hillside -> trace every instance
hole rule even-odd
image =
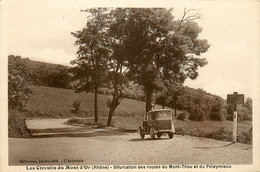
[[[71,118],[75,121],[81,120],[85,123],[93,123],[93,93],[85,94],[87,93],[75,93],[74,90],[39,86],[33,86],[33,93],[27,105],[27,112],[21,112],[17,117],[14,112],[9,112],[9,137],[18,137],[20,130],[16,126],[17,121],[16,118],[21,117],[24,119],[42,118]],[[198,122],[200,121],[190,121],[188,120],[184,121],[178,120],[174,117],[173,121],[176,129],[176,134],[181,135],[189,135],[193,136],[211,138],[219,140],[231,141],[232,137],[232,121],[213,121],[209,120]],[[136,131],[140,125],[142,127],[143,115],[145,112],[145,102],[129,99],[123,99],[116,111],[112,122],[112,126],[129,130]],[[238,142],[247,143],[252,144],[252,121],[242,121],[238,123]],[[108,109],[106,103],[109,96],[103,95],[99,95],[98,98],[100,123],[106,124]],[[82,107],[82,113],[76,114],[72,113],[74,100],[80,100]],[[177,110],[177,114],[181,113]],[[81,117],[80,119],[73,117]],[[27,129],[23,126],[23,130]],[[24,123],[24,120],[19,121]],[[13,129],[16,131],[12,133]],[[88,119],[81,119],[86,118]]]
[[[58,66],[60,64],[54,64],[45,62],[30,60],[29,58],[25,58],[21,57],[22,61],[23,59],[25,63],[28,67],[28,68],[33,69],[39,68],[39,67],[44,65],[45,66],[47,67],[45,68],[54,68]],[[12,56],[7,57],[10,58],[14,58],[14,56],[10,55]]]
[[[36,112],[44,114],[58,114],[64,116],[64,115],[68,116],[72,116],[73,105],[72,105],[75,100],[79,100],[81,103],[82,111],[87,111],[91,114],[94,110],[93,104],[94,104],[94,93],[75,93],[75,91],[71,89],[65,89],[49,87],[37,86],[33,86],[33,93],[27,107],[29,111]],[[145,113],[145,102],[135,100],[131,99],[123,99],[121,103],[118,107],[116,111],[116,115],[129,115],[133,114],[139,116],[143,116],[143,113]],[[109,96],[105,95],[98,95],[99,115],[102,116],[106,116],[108,113],[108,108],[106,105]]]
[[[37,86],[33,86],[33,94],[28,102],[27,107],[29,113],[24,114],[28,119],[37,118],[58,118],[89,117],[94,117],[94,93],[75,93],[75,91],[71,89],[65,89],[50,87]],[[142,125],[143,116],[145,112],[145,102],[131,99],[124,98],[116,110],[114,115],[115,119],[112,120],[112,125],[119,127],[131,129],[136,129]],[[99,122],[106,123],[106,121],[109,109],[107,106],[107,101],[110,97],[110,96],[98,94],[98,109],[100,118]],[[81,103],[81,113],[76,114],[72,112],[74,109],[73,105],[72,105],[75,100],[79,100]],[[162,107],[156,104],[156,108],[160,108]],[[181,113],[177,110],[177,114]],[[92,122],[92,120],[89,121]]]

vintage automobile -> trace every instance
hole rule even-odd
[[[168,134],[169,138],[172,139],[175,132],[175,128],[173,124],[172,115],[172,111],[169,109],[155,109],[148,112],[144,115],[143,127],[140,126],[139,128],[139,132],[142,139],[144,139],[146,134],[148,135],[149,134],[151,139],[154,139],[156,134],[159,139],[163,134]]]

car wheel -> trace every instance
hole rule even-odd
[[[142,140],[143,139],[145,138],[145,134],[143,130],[140,130],[140,134]]]
[[[172,139],[173,137],[173,133],[168,133],[169,138]]]
[[[162,135],[163,134],[157,133],[157,137],[160,138]]]
[[[154,131],[152,127],[150,127],[150,138],[152,139],[156,138],[155,137]]]

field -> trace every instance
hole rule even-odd
[[[33,86],[33,93],[27,107],[28,113],[24,113],[27,119],[38,118],[71,118],[78,117],[82,118],[89,117],[93,117],[93,113],[94,93],[74,93],[74,90],[37,86]],[[232,123],[231,121],[205,121],[201,122],[193,121],[181,121],[174,118],[174,123],[176,130],[176,134],[183,135],[190,135],[200,137],[207,137],[222,140],[231,141]],[[137,130],[142,124],[143,115],[145,112],[145,102],[129,99],[123,99],[121,103],[116,110],[112,124],[113,126],[130,130]],[[252,141],[248,140],[252,135],[250,135],[250,130],[252,127],[252,121],[243,121],[238,123],[238,140],[243,143],[251,143]],[[107,100],[111,97],[104,95],[99,95],[98,98],[99,112],[99,116],[102,117],[99,122],[106,125],[106,117],[108,113]],[[81,103],[81,112],[77,114],[73,113],[74,108],[72,104],[75,100],[79,100]],[[76,123],[88,123],[93,121],[89,120],[82,119],[80,122],[78,119]],[[161,108],[158,104],[156,107]],[[177,110],[177,114],[181,113]]]

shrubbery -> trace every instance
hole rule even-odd
[[[237,119],[238,121],[249,120],[251,121],[252,119],[252,114],[250,112],[250,108],[249,110],[246,106],[242,105],[237,105],[237,116],[238,114]],[[234,113],[233,115],[234,106],[232,105],[227,105],[227,113],[226,118],[227,120],[231,120],[232,122],[233,118]]]
[[[194,105],[190,113],[189,119],[191,120],[200,121],[204,121],[206,118],[205,110],[204,112],[203,110],[200,106],[196,105],[198,106],[195,105],[195,107]]]
[[[224,120],[226,115],[226,113],[223,100],[219,99],[215,99],[212,105],[211,106],[211,110],[209,116],[211,120],[220,121]]]
[[[31,85],[32,81],[31,76],[32,78],[32,73],[30,69],[26,67],[24,60],[22,60],[20,56],[15,56],[12,55],[8,56],[8,105],[9,109],[13,109],[24,110],[26,106],[26,104],[32,92]]]
[[[76,113],[80,112],[81,108],[80,110],[81,106],[81,104],[80,100],[75,100],[73,103],[74,110],[72,111],[75,113]]]
[[[188,135],[197,137],[201,137],[210,138],[223,141],[227,141],[231,142],[232,140],[232,132],[230,131],[228,131],[223,128],[220,129],[216,131],[207,131],[199,128],[183,127],[185,128],[179,127],[177,127],[175,131],[176,131],[175,134],[180,135]],[[246,144],[252,144],[252,128],[246,132],[239,133],[237,136],[237,142],[243,143]]]
[[[188,112],[184,111],[185,112],[181,112],[177,117],[178,120],[182,120],[183,121],[188,119],[190,114]]]
[[[11,111],[9,111],[8,120],[8,136],[11,137],[21,138],[24,137],[31,137],[31,134],[29,130],[26,125],[25,117],[17,112]]]
[[[238,135],[237,140],[239,142],[247,144],[252,144],[253,139],[252,141],[253,136],[252,129],[253,128],[250,129],[246,132],[244,132],[240,135]]]

